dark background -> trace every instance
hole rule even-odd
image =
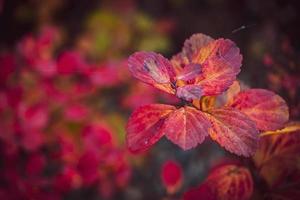
[[[193,0],[186,1],[180,0],[173,0],[163,1],[159,0],[143,1],[101,1],[91,0],[85,1],[75,0],[59,1],[55,0],[51,1],[25,0],[4,0],[0,17],[0,48],[12,48],[18,39],[26,33],[35,31],[40,24],[46,21],[62,26],[67,32],[68,36],[65,45],[72,45],[77,36],[83,31],[83,23],[90,12],[100,8],[108,2],[118,8],[116,12],[122,12],[122,9],[128,5],[133,5],[138,10],[156,19],[165,18],[171,19],[175,24],[175,28],[168,34],[172,44],[172,48],[167,52],[169,56],[180,50],[184,40],[194,33],[201,32],[216,38],[222,37],[229,38],[235,41],[240,48],[244,56],[244,67],[241,76],[256,86],[266,86],[263,78],[257,78],[263,76],[264,72],[261,62],[264,53],[280,51],[280,43],[284,40],[289,40],[290,44],[296,52],[299,51],[300,39],[299,41],[300,30],[299,26],[300,22],[300,5],[299,1],[274,0],[265,1],[255,0],[251,1],[243,0],[203,0],[205,1]],[[236,30],[243,26],[247,28],[238,30]]]

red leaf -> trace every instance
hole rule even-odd
[[[95,152],[89,151],[85,152],[84,152],[79,159],[78,162],[77,168],[80,175],[84,184],[89,186],[95,183],[99,178],[99,172],[98,174],[99,168],[99,160],[98,156]]]
[[[163,183],[166,188],[168,193],[171,194],[175,193],[180,187],[182,182],[183,177],[182,173],[182,169],[180,165],[177,162],[169,160],[164,163],[161,170],[161,178]]]
[[[99,150],[103,150],[106,148],[112,148],[112,147],[114,143],[112,134],[106,127],[101,125],[102,124],[91,124],[83,128],[82,132],[82,136],[81,139],[83,143],[84,148],[89,150],[91,151],[98,152]]]
[[[236,80],[236,76],[240,71],[242,57],[239,51],[239,48],[230,40],[219,39],[210,43],[206,46],[200,49],[197,54],[193,57],[193,63],[201,64],[202,68],[202,76],[198,78],[194,84],[199,86],[203,91],[203,95],[215,95],[219,94],[228,89],[231,84]]]
[[[77,189],[81,184],[80,176],[79,175],[76,169],[72,169],[74,168],[67,166],[57,175],[56,176],[54,180],[54,189],[59,191],[60,192],[65,193],[72,189]]]
[[[249,200],[253,192],[253,182],[251,174],[247,168],[235,165],[226,165],[218,168],[212,171],[207,178],[204,184],[210,188],[215,193],[217,197],[216,199],[223,200]]]
[[[81,56],[78,52],[72,51],[65,51],[65,52],[61,54],[57,60],[57,72],[60,74],[65,75],[69,75],[75,72],[79,72],[77,71],[86,67],[86,64]]]
[[[168,139],[182,148],[182,149],[187,150],[192,148],[203,142],[205,138],[208,134],[208,128],[210,127],[210,123],[206,117],[204,113],[192,107],[187,106],[179,109],[171,113],[165,121],[164,129],[163,131]]]
[[[238,155],[249,156],[254,154],[257,146],[258,138],[258,131],[256,128],[255,123],[251,120],[246,115],[235,109],[229,108],[223,108],[221,109],[216,109],[209,111],[211,115],[207,115],[212,124],[212,128],[210,130],[210,135],[213,140],[215,140],[222,146],[229,151]]]
[[[153,52],[137,52],[135,53],[129,57],[128,62],[129,69],[131,72],[133,76],[140,80],[166,92],[173,94],[174,90],[171,86],[171,79],[175,76],[175,72],[173,70],[172,64],[165,58],[161,55]]]
[[[163,135],[162,127],[166,118],[175,108],[174,106],[159,104],[149,104],[151,105],[142,106],[134,111],[129,119],[126,129],[127,133],[126,138],[128,148],[133,152],[137,152],[145,150],[151,146],[159,140]]]
[[[49,108],[44,104],[35,104],[30,106],[23,104],[20,107],[20,116],[22,120],[22,124],[26,131],[35,130],[39,130],[43,129],[47,125],[49,116]]]
[[[249,116],[249,118],[253,120],[256,124],[257,128],[261,130],[275,130],[283,127],[284,123],[287,122],[289,117],[288,108],[285,101],[281,97],[270,91],[262,89],[250,89],[239,93],[234,99],[230,106],[238,109],[242,112]]]
[[[184,46],[181,52],[172,57],[171,61],[177,74],[181,74],[182,72],[189,64],[193,65],[197,65],[199,64],[192,63],[192,59],[195,54],[199,52],[199,50],[207,45],[214,40],[210,37],[201,33],[197,33],[199,34],[194,34],[188,39],[184,42]]]

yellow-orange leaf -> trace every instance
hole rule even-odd
[[[283,129],[277,131],[264,133],[260,140],[258,149],[253,159],[256,166],[259,170],[260,175],[264,178],[270,187],[280,184],[286,176],[294,172],[295,170],[299,170],[297,166],[297,160],[300,161],[300,133],[299,122],[293,122],[295,123],[290,123]]]

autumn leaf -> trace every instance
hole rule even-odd
[[[288,109],[283,99],[270,91],[259,89],[248,90],[240,92],[241,88],[235,78],[240,71],[242,59],[239,48],[230,40],[221,38],[216,40],[202,34],[194,35],[185,42],[182,52],[173,57],[170,61],[162,56],[152,52],[138,52],[130,56],[128,63],[130,71],[135,77],[168,93],[174,94],[186,104],[177,108],[170,106],[164,113],[161,109],[155,118],[150,118],[150,126],[146,125],[147,121],[147,113],[146,109],[140,109],[141,114],[139,120],[135,120],[136,117],[132,117],[127,128],[128,142],[131,149],[134,145],[137,149],[147,148],[164,135],[174,143],[185,150],[192,148],[203,142],[204,138],[209,134],[212,139],[216,141],[227,150],[238,155],[246,156],[250,156],[254,154],[257,147],[259,130],[273,130],[283,125],[288,119]],[[142,123],[143,131],[130,127],[139,127],[138,123]],[[154,134],[152,129],[159,133]],[[136,110],[134,115],[138,115]]]
[[[202,143],[208,134],[222,146],[229,151],[238,155],[249,156],[255,153],[258,139],[258,132],[253,121],[250,120],[246,115],[235,109],[231,108],[227,108],[208,110],[209,113],[203,112],[193,107],[185,106],[177,109],[173,106],[158,104],[150,104],[152,105],[143,106],[139,108],[134,112],[129,120],[127,127],[127,145],[131,151],[136,152],[146,149],[155,143],[164,135],[172,142],[180,147],[184,150],[188,150]]]
[[[166,188],[168,193],[171,194],[175,193],[181,186],[183,179],[183,174],[182,169],[179,163],[176,162],[171,160],[167,160],[163,165],[161,169],[161,179],[163,184]]]
[[[173,70],[172,64],[165,58],[161,55],[153,52],[146,52],[143,51],[135,53],[129,57],[128,62],[129,69],[133,76],[138,79],[157,88],[169,93],[173,94],[174,90],[171,85],[172,78],[174,78],[175,74]]]
[[[128,122],[126,129],[127,131],[126,140],[128,148],[133,152],[137,152],[145,150],[158,141],[164,134],[162,131],[162,129],[164,122],[167,117],[175,108],[174,106],[159,104],[149,104],[151,105],[142,106],[135,110],[132,114]]]
[[[57,72],[60,74],[65,75],[69,75],[75,72],[78,72],[83,69],[86,68],[87,65],[79,53],[75,51],[66,51],[59,56],[57,60],[57,66],[56,64]]]
[[[216,141],[222,146],[229,151],[238,155],[249,156],[253,155],[257,147],[258,137],[258,131],[253,121],[249,119],[246,115],[235,109],[227,108],[222,108],[218,109],[214,109],[209,111],[210,115],[207,115],[212,124],[212,128],[210,130],[210,135],[212,139]]]
[[[175,94],[175,90],[178,97],[189,101],[194,99],[198,99],[202,96],[210,96],[219,94],[226,90],[235,80],[237,75],[240,71],[242,57],[240,54],[239,50],[232,41],[223,39],[214,40],[209,37],[202,34],[193,36],[186,41],[182,52],[172,58],[171,62],[159,54],[152,52],[139,52],[135,53],[129,57],[128,62],[129,69],[134,77],[138,78],[142,81],[162,90],[168,93]],[[181,84],[177,85],[176,80],[185,81],[183,85]]]
[[[217,95],[228,89],[230,85],[232,85],[236,78],[236,76],[240,71],[242,57],[239,50],[233,42],[229,40],[219,39],[210,43],[206,46],[200,49],[197,54],[193,57],[192,63],[196,63],[201,65],[202,69],[201,77],[196,80],[194,84],[198,86],[202,89],[204,95]]]
[[[250,172],[247,168],[236,165],[230,164],[228,165],[224,165],[217,168],[212,171],[202,185],[205,185],[211,189],[215,193],[218,200],[245,200],[250,199],[253,192],[253,181],[252,176]]]
[[[294,170],[299,170],[296,163],[300,158],[299,154],[300,150],[300,122],[292,122],[287,124],[285,128],[277,131],[263,133],[260,139],[259,146],[258,150],[253,158],[255,164],[258,169],[260,174],[266,181],[271,188],[281,183],[285,177],[294,172]]]
[[[211,37],[201,33],[196,33],[198,34],[193,34],[190,38],[185,41],[184,44],[181,54],[182,57],[186,57],[191,61],[193,57],[198,51],[200,49],[204,47],[208,44],[214,40]]]
[[[192,107],[186,106],[172,112],[168,117],[165,122],[164,130],[163,131],[168,139],[179,146],[184,150],[187,150],[192,148],[203,142],[205,138],[208,134],[208,129],[211,125],[204,113]]]
[[[284,123],[287,122],[289,117],[288,108],[285,101],[281,97],[270,91],[262,89],[249,89],[239,93],[234,99],[228,106],[238,109],[245,114],[256,123],[257,128],[261,130],[275,130],[283,127]]]

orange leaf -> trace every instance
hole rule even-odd
[[[242,59],[239,49],[233,42],[227,39],[219,39],[209,43],[207,46],[200,49],[198,53],[193,57],[193,63],[200,64],[202,68],[202,72],[201,77],[197,78],[194,84],[199,86],[202,90],[204,95],[217,95],[228,89],[232,85],[236,78],[236,76],[240,71]]]
[[[281,183],[285,177],[289,174],[294,173],[294,170],[299,170],[297,164],[297,160],[300,161],[300,123],[298,122],[288,123],[285,128],[277,131],[273,131],[274,134],[270,134],[273,132],[266,132],[269,134],[262,134],[265,136],[262,136],[259,143],[259,147],[253,159],[256,166],[259,170],[260,175],[264,178],[270,187],[274,186]]]
[[[186,57],[191,61],[194,54],[198,52],[201,48],[206,46],[208,44],[214,40],[211,37],[201,33],[197,33],[199,34],[194,34],[188,39],[184,42],[184,46],[181,53],[181,56],[185,56]]]

